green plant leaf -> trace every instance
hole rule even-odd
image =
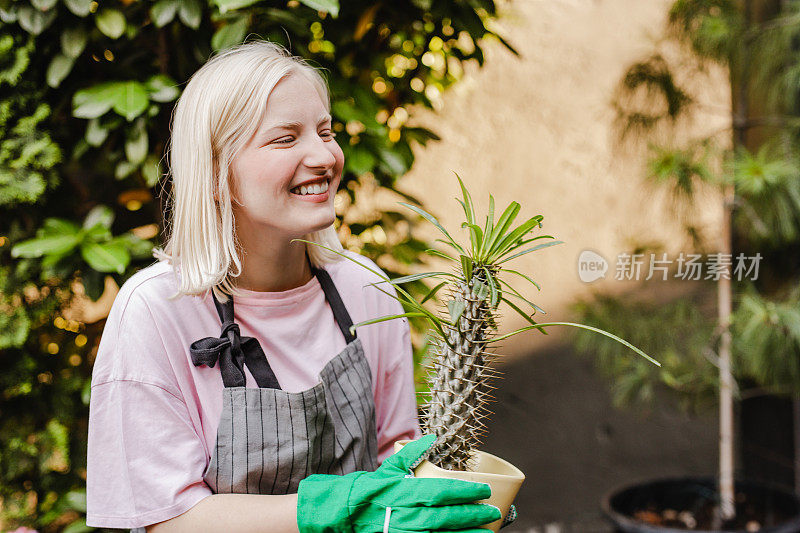
[[[239,44],[244,40],[248,26],[248,19],[245,15],[237,19],[233,22],[230,22],[217,30],[212,37],[211,44],[213,50],[218,51]]]
[[[518,271],[506,268],[503,268],[502,270],[519,276],[522,277],[534,285],[537,289],[541,291],[541,288],[538,283],[536,283],[533,279],[526,275]]]
[[[80,17],[84,17],[88,16],[91,12],[91,5],[94,0],[63,0],[64,3],[71,12],[76,15]]]
[[[430,299],[435,296],[438,291],[444,286],[448,283],[446,281],[440,283],[434,287],[420,300],[420,304],[423,304]]]
[[[120,115],[131,121],[145,111],[149,103],[149,99],[147,91],[144,85],[137,81],[117,82],[114,94],[113,109]]]
[[[472,249],[472,257],[478,260],[482,259],[481,251],[483,240],[483,233],[480,227],[476,224],[470,224],[465,222],[461,224],[463,229],[465,227],[469,229],[470,241]]]
[[[148,153],[149,144],[148,135],[144,124],[144,120],[141,118],[137,120],[136,125],[129,134],[126,139],[124,150],[127,158],[133,165],[140,165],[144,160]]]
[[[451,300],[447,302],[447,306],[452,325],[457,327],[457,322],[463,313],[465,309],[465,302],[462,300]]]
[[[462,270],[463,277],[465,281],[468,285],[472,277],[473,265],[473,261],[470,257],[465,255],[461,255],[460,258]]]
[[[110,207],[101,204],[92,208],[86,216],[83,222],[83,229],[90,229],[97,225],[99,225],[107,229],[111,227],[115,217],[115,213]]]
[[[90,145],[96,147],[100,146],[105,141],[109,134],[109,130],[102,127],[98,118],[93,118],[88,121],[86,129],[85,138]]]
[[[84,237],[84,241],[104,242],[108,241],[112,238],[112,234],[109,228],[104,227],[102,224],[96,224],[83,232]]]
[[[202,16],[202,6],[199,0],[181,0],[179,12],[179,17],[185,25],[194,29],[198,29],[199,28]]]
[[[360,322],[351,326],[350,330],[352,334],[357,328],[364,326],[405,317],[423,317],[427,316],[423,313],[417,312],[409,312],[400,314],[384,316]]]
[[[425,315],[431,325],[437,329],[444,339],[447,338],[442,327],[442,320],[416,301],[414,297],[406,291],[400,285],[394,286],[399,296],[389,293],[378,286],[374,285],[376,289],[382,292],[388,296],[400,302],[408,305]],[[380,272],[374,270],[338,250],[332,248],[315,242],[302,239],[294,239],[290,242],[302,242],[323,248],[336,254],[343,258],[348,260],[371,272],[384,281],[391,283],[390,279]]]
[[[142,166],[141,171],[146,183],[148,187],[154,187],[159,181],[162,175],[162,171],[159,159],[155,154],[149,154]]]
[[[26,31],[34,35],[39,35],[55,21],[57,13],[55,9],[51,9],[46,11],[42,11],[29,6],[21,6],[17,13],[19,25]]]
[[[497,243],[496,242],[495,252],[492,257],[500,258],[507,253],[520,247],[520,243],[525,235],[541,224],[542,216],[539,215],[528,220],[510,232]]]
[[[430,249],[430,248],[425,250],[425,253],[448,260],[453,262],[457,262],[455,258],[445,253],[435,249]]]
[[[115,179],[119,180],[123,180],[134,172],[137,168],[137,166],[126,159],[119,161],[115,167]]]
[[[97,27],[103,34],[112,39],[116,39],[122,36],[125,30],[126,24],[126,19],[122,12],[116,9],[104,8],[99,12],[95,18],[95,22]]]
[[[392,285],[402,284],[420,280],[432,277],[446,276],[456,278],[457,276],[451,273],[447,272],[424,272],[426,273],[421,273],[404,276],[389,280]],[[375,282],[378,283],[383,283],[381,282]]]
[[[490,305],[492,308],[496,308],[500,300],[501,292],[497,286],[494,277],[491,272],[486,266],[480,267],[484,272],[486,276],[486,280],[489,286],[490,292]]]
[[[498,282],[502,285],[506,287],[510,291],[512,295],[521,300],[533,308],[537,312],[544,314],[547,313],[542,308],[530,301],[526,298],[507,282],[499,277]]]
[[[489,295],[490,291],[489,286],[485,283],[480,280],[476,279],[473,285],[472,291],[479,300],[485,301]]]
[[[338,17],[340,5],[338,0],[300,0],[301,3],[318,11],[322,11],[330,14],[333,19]]]
[[[174,100],[179,96],[180,91],[176,83],[169,76],[162,74],[158,74],[150,77],[145,83],[145,87],[149,95],[149,100],[157,102],[169,102]]]
[[[488,249],[489,241],[494,228],[494,216],[495,202],[493,197],[490,193],[489,198],[489,207],[485,222],[483,234],[483,240],[481,244],[481,250],[485,253]],[[484,259],[483,257],[480,259]]]
[[[70,72],[74,64],[74,59],[62,54],[56,54],[51,61],[47,69],[46,76],[47,85],[53,88],[57,88]]]
[[[460,186],[462,192],[463,202],[460,202],[464,210],[467,222],[470,224],[476,224],[474,204],[471,197],[467,189],[458,174],[454,172],[455,173]]]
[[[520,210],[520,205],[516,202],[512,202],[504,211],[501,215],[496,226],[495,226],[486,248],[486,253],[488,257],[493,257],[495,254],[496,244],[506,233],[516,217]]]
[[[35,8],[41,11],[46,11],[54,7],[58,0],[30,0],[31,5]]]
[[[523,251],[501,260],[502,261],[498,261],[498,264],[504,263],[515,258],[541,249],[560,244],[563,244],[563,241],[551,241],[553,242],[544,243],[536,246],[530,249]]]
[[[60,218],[50,217],[45,220],[42,226],[37,233],[37,237],[69,235],[74,235],[79,233],[80,227],[72,221]]]
[[[173,20],[177,12],[181,2],[181,0],[158,0],[150,9],[150,17],[156,27],[160,28],[165,26]]]
[[[456,242],[434,216],[415,206],[402,202],[398,203],[408,208],[417,213],[430,222],[446,236],[448,240],[446,243],[449,244],[459,251],[463,255],[468,255],[464,249]]]
[[[78,90],[73,96],[72,102],[73,110],[73,116],[80,118],[90,119],[99,117],[111,109],[114,104],[118,87],[118,82],[111,81],[101,83],[87,88]]]
[[[237,9],[250,6],[260,1],[261,0],[212,0],[212,3],[219,8],[220,13],[225,13],[230,10]]]
[[[601,334],[614,340],[624,345],[657,366],[661,367],[661,364],[638,348],[623,339],[604,330],[587,325],[565,322],[554,322],[550,323],[537,323],[539,324],[524,327],[507,334],[496,337],[487,342],[492,343],[497,342],[524,331],[532,329],[538,329],[544,332],[542,328],[557,325],[563,325],[581,328]]]
[[[130,261],[130,256],[128,251],[125,246],[117,242],[100,243],[94,242],[84,242],[81,246],[81,255],[90,267],[100,272],[116,272],[122,275]]]
[[[538,324],[533,320],[531,316],[523,311],[515,304],[504,296],[501,300],[511,307],[511,308],[521,316],[528,322],[534,325]]]
[[[40,257],[44,255],[61,254],[65,254],[74,248],[80,243],[81,239],[79,235],[74,234],[72,235],[61,235],[30,239],[16,244],[11,250],[11,256],[15,258],[19,257],[28,258]]]
[[[85,48],[88,38],[87,32],[79,25],[67,27],[61,34],[61,48],[64,55],[74,59],[81,55]]]

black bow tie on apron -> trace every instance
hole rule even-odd
[[[249,369],[259,387],[266,388],[281,389],[262,348],[256,338],[241,336],[239,327],[234,320],[233,298],[229,296],[226,304],[220,304],[212,290],[212,297],[222,324],[222,331],[220,337],[206,337],[193,342],[190,347],[191,360],[195,366],[206,365],[213,368],[218,360],[225,387],[245,387],[244,364]],[[324,270],[311,266],[312,271],[320,283],[330,306],[347,343],[351,342],[356,337],[349,329],[352,323],[328,273]]]

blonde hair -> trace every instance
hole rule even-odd
[[[220,301],[227,301],[227,294],[235,296],[240,294],[231,280],[242,273],[241,249],[236,238],[229,175],[232,162],[263,121],[268,96],[280,80],[288,75],[304,75],[317,90],[328,111],[330,107],[327,83],[320,73],[302,58],[292,55],[280,45],[262,40],[255,40],[223,50],[214,56],[192,75],[173,112],[169,151],[169,173],[174,183],[167,213],[166,228],[169,236],[163,250],[154,247],[153,257],[171,263],[179,282],[178,292],[170,298],[182,295],[199,295],[211,289]],[[339,251],[343,251],[334,226],[308,234],[305,239]],[[337,254],[318,246],[305,245],[311,264],[317,267],[342,259]]]

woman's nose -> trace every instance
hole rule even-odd
[[[310,167],[318,167],[329,168],[334,166],[336,162],[335,156],[329,146],[330,143],[335,143],[335,140],[325,141],[317,135],[316,140],[311,142],[309,145],[305,159],[306,165]]]

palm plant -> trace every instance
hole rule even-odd
[[[496,357],[492,344],[527,330],[536,329],[546,334],[545,327],[560,325],[574,326],[599,333],[621,343],[660,367],[658,362],[623,339],[595,327],[567,322],[537,323],[531,316],[537,312],[544,313],[542,309],[527,299],[507,281],[506,274],[511,274],[532,284],[541,291],[540,286],[527,275],[506,266],[512,259],[562,243],[549,235],[530,236],[542,226],[543,215],[531,217],[515,227],[514,223],[521,209],[519,202],[511,202],[495,223],[495,200],[490,194],[488,212],[482,226],[478,224],[472,197],[457,174],[463,198],[458,200],[466,218],[461,227],[468,230],[469,242],[466,246],[455,240],[433,215],[416,206],[401,203],[435,226],[444,237],[435,241],[447,246],[445,250],[431,249],[427,252],[452,264],[453,272],[426,272],[390,279],[375,270],[367,268],[383,280],[372,285],[404,304],[407,311],[402,314],[380,317],[356,324],[352,328],[403,317],[422,317],[430,324],[432,335],[432,357],[428,367],[429,399],[424,407],[422,422],[424,432],[436,434],[437,438],[426,458],[436,466],[449,470],[471,470],[473,452],[480,446],[486,427],[484,420],[490,413],[488,409],[492,387],[489,383],[496,373],[491,364]],[[498,335],[498,306],[503,302],[530,324],[506,334]],[[401,285],[423,279],[432,279],[438,282],[419,302]],[[446,312],[434,313],[423,305],[441,292],[446,292]],[[385,282],[395,287],[396,294],[380,287]],[[531,307],[532,313],[526,313],[519,305]]]
[[[787,249],[800,243],[800,190],[797,173],[800,90],[800,63],[797,59],[797,45],[800,34],[800,3],[796,0],[674,0],[669,10],[666,35],[689,50],[696,63],[692,74],[707,72],[710,64],[725,68],[731,90],[730,107],[721,110],[729,125],[680,146],[655,146],[649,174],[654,181],[669,185],[676,199],[694,201],[694,192],[702,182],[719,186],[722,212],[719,253],[730,258],[734,251],[734,234],[737,246],[764,247],[774,250]],[[630,66],[621,80],[614,100],[620,141],[654,139],[658,134],[674,140],[674,127],[701,109],[711,114],[716,109],[685,89],[677,75],[686,65],[675,70],[658,51]],[[717,281],[718,313],[712,360],[719,370],[720,459],[719,464],[719,522],[733,520],[736,515],[734,496],[734,398],[738,386],[734,378],[732,322],[745,323],[758,317],[755,304],[734,309],[735,296],[733,280],[724,276]],[[768,354],[756,351],[769,347],[766,343],[743,344],[748,351],[739,355],[758,380],[763,376],[758,364],[768,360]],[[788,284],[797,284],[797,272],[773,272],[772,276],[789,279]],[[794,364],[790,359],[771,360],[790,374]],[[762,284],[763,298],[773,298]],[[721,169],[714,168],[719,161],[725,162]],[[796,405],[800,414],[800,400]]]

